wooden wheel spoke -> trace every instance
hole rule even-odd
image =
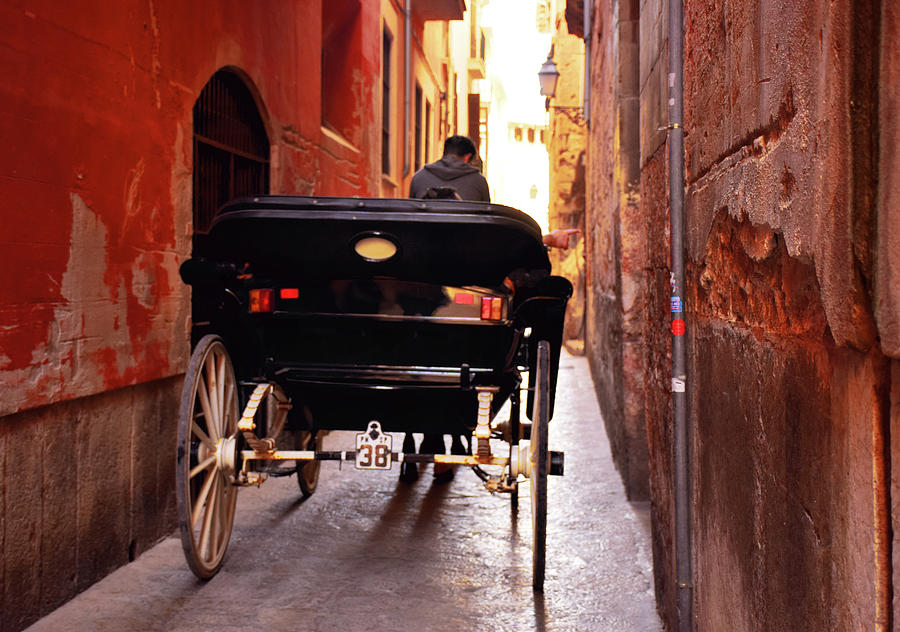
[[[219,437],[218,432],[218,421],[220,417],[219,400],[217,393],[218,388],[217,379],[218,377],[213,354],[211,354],[206,358],[205,367],[205,379],[199,391],[203,393],[207,400],[209,406],[210,414],[207,418],[207,426],[210,433],[214,435],[217,441]]]
[[[215,555],[218,555],[223,538],[224,529],[227,519],[228,503],[230,496],[230,490],[228,481],[220,473],[220,497],[217,506],[218,510],[215,522],[215,531],[213,541],[215,549]]]
[[[207,502],[208,497],[215,478],[215,471],[209,473],[202,486],[201,489],[193,503],[191,515],[191,526],[192,528],[196,527],[200,514]]]
[[[215,416],[206,386],[206,382],[201,374],[197,390],[197,394],[199,398],[206,422],[207,429],[211,436],[211,441],[216,442],[220,437],[216,434]]]
[[[210,548],[210,533],[212,529],[213,518],[217,509],[217,504],[219,493],[220,478],[217,473],[213,473],[211,477],[213,479],[212,490],[204,514],[204,518],[199,541],[199,552],[202,558],[209,559],[212,557],[207,554]]]
[[[215,392],[217,399],[217,409],[219,414],[217,420],[217,430],[220,437],[224,437],[226,433],[225,430],[225,367],[225,356],[217,353],[216,360],[216,365],[217,377]]]
[[[207,446],[211,451],[215,451],[215,443],[211,439],[196,422],[192,422],[192,431],[195,436],[200,440],[200,442]]]
[[[229,436],[234,430],[230,422],[236,420],[237,416],[235,391],[237,386],[233,381],[229,381],[227,385],[227,391],[225,395],[225,411],[223,417],[223,429],[222,436]]]
[[[203,461],[193,468],[191,470],[189,473],[189,478],[192,478],[198,474],[214,465],[216,461],[216,455],[214,454],[208,457]]]

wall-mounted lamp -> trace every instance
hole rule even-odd
[[[538,74],[540,85],[540,95],[552,98],[555,96],[557,82],[559,78],[559,74],[557,67],[552,58],[553,54],[553,47],[549,53],[547,59],[542,66]]]
[[[550,105],[550,100],[555,97],[557,84],[560,74],[553,59],[554,50],[552,46],[547,58],[543,64],[538,74],[540,85],[540,95],[547,97],[546,106],[547,110],[555,110],[560,112],[566,116],[571,121],[576,124],[583,124],[585,121],[582,106],[560,106]]]

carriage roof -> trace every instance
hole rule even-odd
[[[200,238],[194,254],[215,261],[249,263],[257,274],[280,276],[287,274],[301,280],[316,280],[384,276],[452,285],[498,285],[514,270],[550,272],[550,264],[538,224],[525,213],[505,206],[471,201],[277,196],[256,196],[235,200],[222,208],[207,233]],[[379,262],[368,261],[356,254],[353,245],[365,236],[382,236],[397,244],[397,253],[389,259]]]

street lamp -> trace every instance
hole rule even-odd
[[[559,78],[559,74],[557,67],[552,58],[553,54],[553,49],[551,48],[546,61],[543,64],[538,74],[540,85],[540,95],[552,98],[555,96],[557,82]]]
[[[582,124],[585,122],[583,110],[581,106],[562,106],[550,105],[550,100],[555,97],[557,84],[560,74],[553,59],[554,50],[552,45],[547,59],[543,64],[538,74],[540,85],[540,95],[547,97],[546,106],[547,110],[556,110],[564,115],[571,121],[576,124]]]

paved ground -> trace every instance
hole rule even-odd
[[[261,487],[240,490],[235,528],[223,570],[210,582],[197,581],[184,563],[179,539],[169,538],[31,627],[31,631],[228,631],[264,629],[310,631],[529,631],[661,631],[654,606],[647,506],[628,504],[613,466],[584,358],[562,357],[556,415],[550,427],[550,448],[566,451],[566,476],[549,480],[547,576],[543,596],[532,592],[530,499],[524,487],[517,515],[511,511],[508,496],[488,494],[471,471],[461,470],[450,484],[433,486],[429,470],[413,485],[398,484],[396,466],[392,473],[358,473],[351,467],[324,462],[318,490],[307,502],[300,502],[295,478],[271,479]],[[352,435],[330,435],[330,448],[352,448]]]

